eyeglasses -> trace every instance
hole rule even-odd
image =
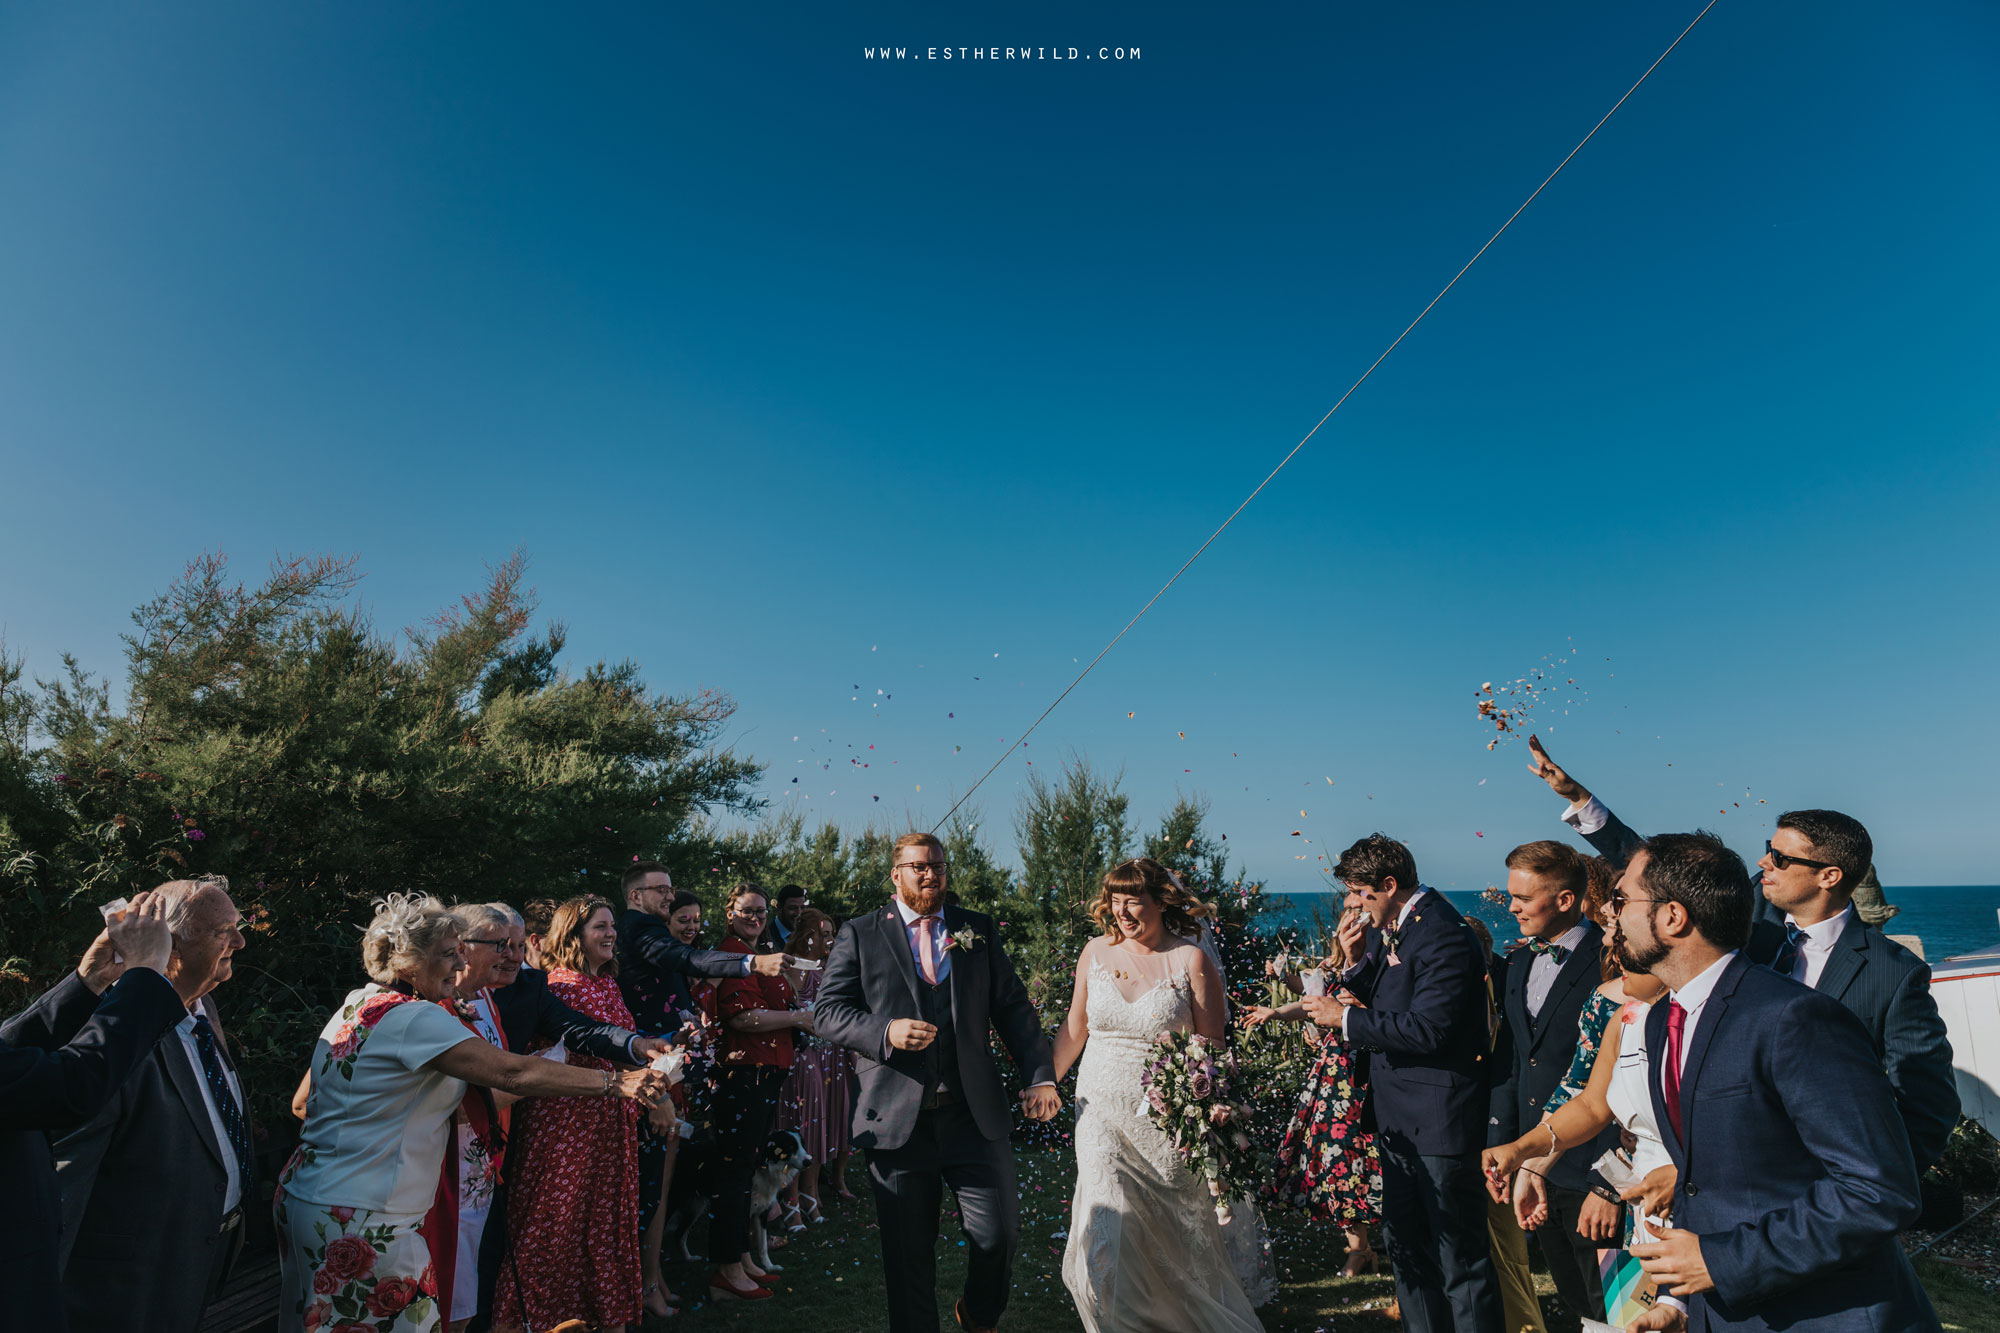
[[[467,938],[460,940],[461,944],[470,945],[482,945],[491,947],[500,952],[519,951],[525,953],[526,947],[525,941],[518,942],[502,938]]]
[[[946,863],[943,861],[904,862],[897,864],[894,868],[900,870],[907,870],[921,878],[928,871],[940,876],[946,874]]]
[[[746,919],[761,919],[769,916],[769,908],[752,909],[744,908],[731,909],[731,915]]]
[[[1767,839],[1766,854],[1772,862],[1775,869],[1784,870],[1794,865],[1801,865],[1818,869],[1836,868],[1832,863],[1789,855],[1776,850],[1772,843]]]
[[[1609,897],[1609,905],[1614,913],[1621,912],[1629,902],[1661,903],[1672,901],[1664,899],[1635,897],[1614,891]]]

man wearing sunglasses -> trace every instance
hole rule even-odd
[[[1712,834],[1698,832],[1650,837],[1633,853],[1612,897],[1615,951],[1628,971],[1649,973],[1672,991],[1646,1017],[1644,1050],[1652,1116],[1678,1172],[1670,1228],[1630,1250],[1658,1285],[1660,1301],[1629,1327],[1654,1333],[1753,1328],[1818,1333],[1850,1329],[1936,1330],[1941,1327],[1898,1239],[1921,1212],[1918,1178],[1890,1086],[1858,1021],[1834,1001],[1743,957],[1753,901],[1743,861]]]
[[[1783,812],[1758,864],[1762,874],[1746,956],[1835,999],[1860,1019],[1892,1084],[1920,1176],[1942,1153],[1960,1110],[1948,1037],[1930,988],[1930,970],[1923,960],[1864,921],[1852,898],[1872,863],[1872,839],[1861,822],[1837,811],[1809,809]],[[1585,788],[1552,761],[1538,740],[1531,737],[1532,769],[1571,804],[1563,818],[1614,864],[1624,864],[1641,844],[1640,837]]]

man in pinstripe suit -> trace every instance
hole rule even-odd
[[[1930,986],[1930,969],[1921,958],[1863,921],[1851,897],[1872,863],[1872,840],[1859,820],[1832,810],[1797,810],[1781,814],[1760,865],[1762,896],[1745,954],[1751,961],[1775,969],[1838,1001],[1862,1022],[1894,1090],[1920,1176],[1940,1157],[1960,1113],[1951,1050]],[[1530,737],[1534,771],[1571,804],[1562,818],[1616,866],[1623,866],[1643,840],[1584,787],[1551,760],[1537,739]]]

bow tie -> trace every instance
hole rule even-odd
[[[1571,954],[1570,948],[1539,938],[1531,938],[1525,946],[1532,955],[1551,955],[1558,965],[1565,964]]]

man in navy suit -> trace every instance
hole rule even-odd
[[[1342,977],[1348,994],[1305,998],[1304,1004],[1315,1025],[1341,1032],[1358,1053],[1357,1069],[1368,1090],[1366,1116],[1376,1134],[1383,1172],[1385,1233],[1403,1319],[1414,1333],[1501,1333],[1503,1314],[1489,1247],[1479,1156],[1488,1136],[1486,1059],[1489,1049],[1485,951],[1460,914],[1439,894],[1420,886],[1412,854],[1401,844],[1378,832],[1345,850],[1333,873],[1360,897],[1369,925],[1363,936],[1340,941],[1351,962]]]
[[[1859,821],[1834,810],[1799,810],[1782,813],[1759,865],[1762,875],[1746,956],[1754,963],[1771,966],[1839,1002],[1861,1022],[1892,1085],[1920,1176],[1941,1156],[1960,1111],[1950,1045],[1930,987],[1931,973],[1925,961],[1863,920],[1851,898],[1873,861],[1872,839]],[[1615,865],[1622,865],[1642,843],[1640,836],[1552,760],[1532,736],[1535,772],[1571,804],[1563,818]]]
[[[1917,1175],[1891,1087],[1858,1021],[1837,1002],[1742,956],[1751,921],[1752,894],[1743,861],[1711,833],[1650,837],[1630,859],[1611,902],[1618,918],[1614,944],[1627,970],[1651,973],[1673,993],[1648,1014],[1646,1038],[1653,1109],[1678,1172],[1670,1229],[1656,1242],[1632,1247],[1662,1292],[1660,1302],[1631,1326],[1636,1331],[1785,1330],[1789,1333],[1939,1329],[1939,1323],[1902,1249],[1898,1233],[1921,1212]]]
[[[1602,930],[1584,915],[1588,876],[1585,858],[1565,842],[1539,841],[1518,846],[1507,856],[1509,905],[1525,941],[1510,958],[1499,999],[1503,1022],[1493,1061],[1488,1145],[1511,1143],[1543,1118],[1550,1097],[1568,1074],[1580,1040],[1579,1015],[1602,979]],[[1616,1127],[1561,1157],[1539,1180],[1522,1172],[1521,1181],[1539,1183],[1547,1194],[1548,1222],[1534,1233],[1562,1301],[1580,1318],[1602,1320],[1604,1304],[1597,1260],[1597,1247],[1618,1245],[1624,1209],[1591,1166],[1602,1153],[1619,1146]]]

